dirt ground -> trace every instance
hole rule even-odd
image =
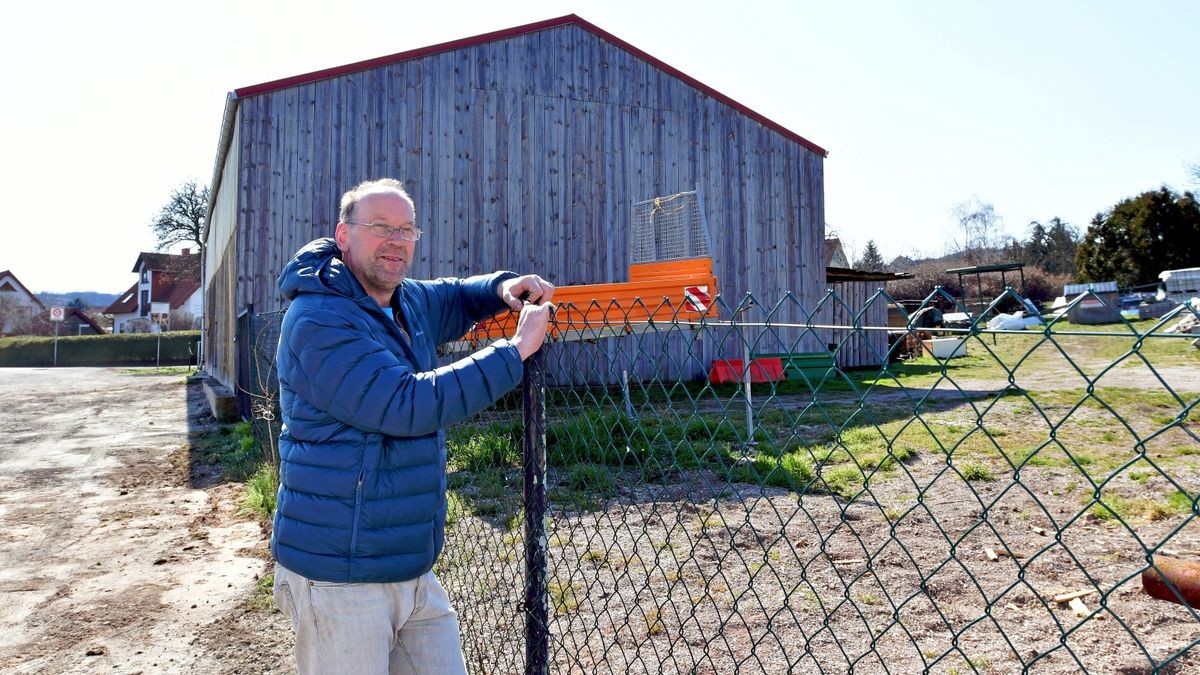
[[[188,433],[211,421],[198,385],[186,385],[183,375],[139,375],[103,368],[43,369],[0,369],[0,592],[0,671],[11,673],[294,673],[290,628],[279,613],[251,609],[249,603],[259,579],[268,571],[269,557],[261,529],[253,519],[236,514],[240,485],[219,483],[213,467],[195,465],[188,454]]]

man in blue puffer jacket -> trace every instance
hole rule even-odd
[[[360,184],[343,196],[334,238],[318,239],[299,251],[283,270],[278,286],[291,303],[283,320],[277,363],[284,430],[280,439],[280,484],[271,547],[276,562],[275,600],[294,625],[298,667],[302,673],[465,673],[456,615],[431,568],[443,545],[446,508],[444,427],[486,408],[521,381],[522,361],[540,348],[548,327],[554,286],[539,277],[502,272],[463,279],[413,280],[405,278],[419,236],[413,203],[398,181],[386,179]],[[447,366],[437,368],[436,345],[459,338],[477,321],[507,308],[522,309],[516,334]]]

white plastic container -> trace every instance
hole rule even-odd
[[[967,356],[966,338],[934,338],[934,339],[922,341],[925,348],[933,357],[942,360],[953,358]]]

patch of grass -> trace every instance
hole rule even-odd
[[[646,614],[647,636],[662,635],[665,631],[665,626],[661,619],[660,611],[656,608],[651,608]]]
[[[906,445],[901,445],[899,446],[894,446],[891,450],[891,454],[897,462],[906,463],[914,459],[918,456],[919,452],[910,446]]]
[[[1184,513],[1194,510],[1192,497],[1181,491],[1176,491],[1169,495],[1167,501],[1169,507],[1175,512]]]
[[[263,463],[253,475],[246,481],[245,490],[242,496],[239,513],[255,515],[261,523],[270,523],[275,511],[278,486],[278,469],[270,463]]]
[[[829,492],[848,500],[852,500],[859,492],[863,485],[864,475],[858,467],[852,466],[839,466],[828,469],[822,472],[822,477]]]
[[[577,612],[580,602],[577,593],[583,589],[581,585],[572,583],[566,584],[556,581],[551,581],[547,585],[551,608],[558,614],[567,614]]]
[[[962,476],[968,481],[994,481],[995,477],[990,468],[983,464],[977,463],[967,463],[962,468]]]
[[[853,455],[881,450],[885,446],[885,441],[878,428],[871,426],[849,428],[841,432],[839,439],[849,453]]]
[[[1193,510],[1191,497],[1183,492],[1176,491],[1165,496],[1129,498],[1116,492],[1102,495],[1100,500],[1090,507],[1089,511],[1096,519],[1107,522],[1119,519],[1126,521],[1136,518],[1141,518],[1153,521],[1161,520]]]
[[[602,465],[592,464],[574,464],[567,472],[560,485],[560,489],[551,491],[550,496],[555,501],[566,504],[574,509],[584,511],[594,511],[602,508],[604,501],[617,495],[617,486],[613,476],[613,469]]]
[[[812,463],[809,459],[798,452],[792,452],[776,457],[762,452],[750,460],[744,460],[734,464],[729,473],[729,481],[747,483],[762,486],[770,486],[786,488],[796,492],[803,492],[809,489],[815,477]]]
[[[255,588],[247,602],[247,606],[250,611],[272,613],[279,611],[275,605],[273,595],[274,573],[264,575],[264,576],[257,581]]]
[[[262,454],[255,437],[252,422],[242,421],[232,425],[223,425],[189,435],[189,460],[192,464],[213,465],[221,467],[223,476],[227,479],[235,481],[244,480],[258,470]]]
[[[858,601],[865,605],[872,606],[880,604],[881,600],[880,596],[874,593],[868,593],[863,593],[858,596]]]
[[[495,424],[482,428],[463,426],[456,427],[448,432],[446,447],[448,468],[452,471],[457,470],[474,471],[498,467],[519,467],[521,463],[521,428],[519,424]]]
[[[447,490],[447,510],[445,526],[448,528],[451,527],[464,517],[470,514],[469,507],[462,497],[453,490]]]

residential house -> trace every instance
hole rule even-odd
[[[58,329],[58,335],[101,335],[107,332],[104,328],[85,312],[75,307],[66,307],[64,317]]]
[[[20,334],[27,329],[35,317],[46,312],[47,308],[38,297],[27,289],[10,270],[0,271],[0,335]]]
[[[103,312],[113,317],[113,333],[159,332],[169,330],[189,330],[198,327],[203,315],[203,301],[200,282],[200,254],[191,254],[188,248],[180,254],[141,252],[132,269],[139,279]]]

